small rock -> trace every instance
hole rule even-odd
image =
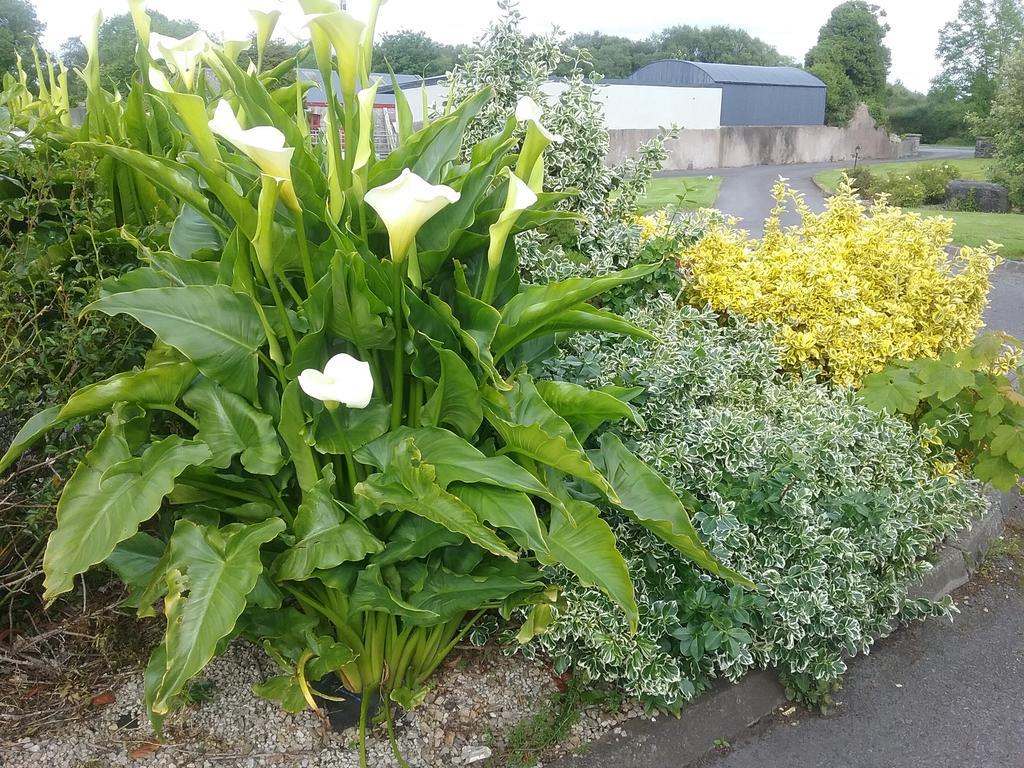
[[[467,765],[479,762],[487,759],[491,757],[492,751],[488,746],[467,746],[462,748],[461,757],[462,763]]]

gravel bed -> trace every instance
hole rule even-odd
[[[142,672],[138,671],[109,693],[103,692],[87,716],[75,724],[0,745],[0,764],[5,768],[106,768],[110,766],[145,766],[149,768],[261,768],[266,765],[302,768],[351,768],[358,765],[355,728],[333,733],[328,723],[309,710],[293,716],[251,693],[251,685],[275,673],[272,663],[255,646],[237,641],[203,673],[211,684],[209,697],[170,717],[165,725],[165,742],[157,744],[142,707]],[[422,706],[397,718],[396,729],[400,750],[410,765],[419,767],[485,765],[492,753],[500,753],[508,729],[536,713],[541,703],[557,691],[557,681],[544,664],[492,650],[467,649],[456,654],[437,676],[435,686]],[[587,710],[573,727],[569,737],[550,757],[577,748],[616,728],[623,720],[640,713],[636,704],[627,703],[619,713]],[[396,767],[382,725],[368,738],[368,760],[371,766]]]

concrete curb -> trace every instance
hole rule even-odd
[[[1003,263],[996,269],[1016,274],[1024,275],[1024,261],[1011,259],[1004,259]]]
[[[567,756],[552,764],[552,768],[683,768],[699,760],[714,748],[716,740],[736,741],[748,729],[788,700],[774,671],[763,670],[748,674],[735,684],[720,680],[710,690],[694,700],[679,719],[664,715],[653,718],[644,717],[623,723],[620,727],[624,735],[609,734],[590,745],[585,753]],[[968,581],[982,561],[989,547],[1002,533],[1007,523],[1024,524],[1024,507],[1017,492],[1007,494],[992,492],[990,508],[967,529],[948,541],[938,552],[932,567],[907,594],[913,598],[940,599]]]

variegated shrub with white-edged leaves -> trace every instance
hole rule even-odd
[[[520,284],[515,235],[580,217],[555,207],[567,193],[543,192],[544,151],[558,137],[545,129],[538,106],[525,100],[497,133],[475,143],[467,160],[459,155],[467,126],[490,99],[486,87],[417,129],[397,88],[400,146],[382,161],[374,157],[372,112],[378,83],[368,82],[376,2],[365,24],[325,0],[299,0],[329,102],[323,141],[311,143],[302,110],[302,85],[280,84],[281,72],[237,65],[232,48],[195,35],[181,42],[151,34],[145,9],[135,0],[140,77],[123,103],[101,89],[95,33],[84,72],[90,112],[79,136],[110,167],[122,209],[156,217],[174,211],[169,252],[148,248],[124,231],[139,250],[140,268],[104,284],[92,311],[133,317],[157,336],[144,366],[87,387],[27,422],[0,463],[1,471],[49,430],[83,416],[108,412],[105,428],[64,488],[44,559],[45,597],[50,602],[72,589],[75,577],[104,563],[131,587],[130,604],[149,616],[161,600],[167,629],[146,670],[146,705],[156,725],[181,702],[185,685],[237,634],[258,642],[281,668],[259,691],[292,711],[316,705],[316,680],[333,672],[363,701],[362,758],[368,701],[379,693],[390,726],[390,703],[415,707],[431,674],[483,611],[530,607],[522,638],[544,629],[558,594],[545,583],[545,567],[561,566],[606,592],[634,626],[638,611],[629,572],[600,509],[610,505],[642,524],[700,568],[751,588],[749,581],[718,564],[699,541],[684,503],[613,435],[592,436],[608,420],[639,419],[629,403],[638,390],[532,379],[525,367],[554,353],[558,340],[579,331],[648,336],[646,332],[589,302],[602,293],[652,272],[658,265],[642,265],[604,276],[533,285]],[[258,16],[258,44],[270,36],[276,16]]]

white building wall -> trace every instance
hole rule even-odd
[[[719,88],[700,88],[621,84],[599,84],[594,97],[603,105],[608,130],[667,128],[673,126],[685,129],[710,129],[720,127],[722,92]],[[443,109],[449,96],[448,83],[440,82],[426,87],[428,110],[433,111]],[[421,88],[417,86],[404,89],[415,123],[422,122],[423,100]],[[541,86],[541,91],[553,101],[568,87],[564,82],[550,81]]]
[[[595,97],[603,106],[608,130],[667,128],[673,126],[685,129],[708,129],[720,127],[722,92],[720,88],[700,88],[611,83],[598,85]],[[552,81],[542,85],[541,90],[552,99],[556,99],[567,87],[564,82]]]

